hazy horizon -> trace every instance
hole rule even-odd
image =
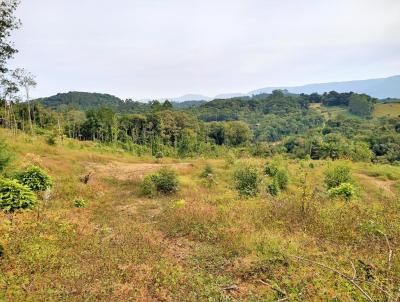
[[[175,97],[186,94],[200,94],[208,96],[236,92],[244,93],[267,86],[297,86],[307,84],[389,77],[400,73],[400,2],[393,0],[378,1],[345,0],[324,2],[312,0],[299,2],[291,1],[184,1],[131,1],[117,0],[112,3],[100,3],[94,0],[80,1],[73,0],[65,1],[36,0],[22,2],[17,14],[23,23],[22,28],[14,32],[12,38],[20,52],[11,63],[9,67],[24,67],[37,76],[38,86],[33,93],[35,97],[49,96],[58,92],[81,91],[108,93],[124,98],[134,99]]]

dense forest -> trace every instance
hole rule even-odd
[[[266,156],[278,153],[284,153],[301,158],[359,158],[358,152],[362,152],[366,160],[395,163],[400,160],[400,143],[398,134],[400,130],[400,118],[373,118],[374,105],[379,101],[364,94],[328,92],[321,95],[316,93],[295,95],[284,91],[275,91],[271,94],[266,94],[228,99],[216,99],[209,102],[191,102],[179,105],[168,101],[160,102],[156,100],[146,103],[120,99],[110,95],[72,92],[38,100],[22,101],[17,98],[17,91],[25,89],[24,83],[18,84],[18,75],[11,74],[10,78],[16,80],[16,84],[3,80],[3,96],[1,100],[0,124],[15,131],[20,130],[47,134],[53,140],[61,139],[65,136],[82,140],[91,140],[106,144],[112,144],[139,154],[148,153],[159,156],[195,156],[199,154],[217,156],[220,145],[241,148],[254,155]],[[340,107],[346,109],[347,114],[327,116],[315,109],[315,105],[330,108]]]

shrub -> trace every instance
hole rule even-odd
[[[80,198],[76,199],[74,201],[74,206],[78,208],[84,208],[86,205],[86,201],[84,199]]]
[[[328,189],[334,188],[339,186],[340,184],[345,183],[351,183],[352,181],[351,175],[350,172],[350,167],[349,167],[345,165],[338,165],[325,171],[325,183]]]
[[[18,173],[16,177],[19,182],[25,185],[34,191],[44,191],[47,189],[52,187],[53,183],[52,184],[52,180],[50,177],[47,173],[37,166],[32,166],[22,172]]]
[[[264,173],[268,176],[272,176],[271,177],[275,176],[279,169],[277,165],[274,163],[270,161],[268,161],[265,165],[264,169]]]
[[[56,137],[53,135],[49,136],[46,138],[46,143],[51,146],[57,145],[56,144]]]
[[[8,213],[12,213],[19,209],[28,209],[33,208],[37,204],[37,200],[35,195],[30,188],[20,183],[16,180],[6,179],[0,179],[0,207],[4,212]]]
[[[5,142],[4,143],[1,139],[0,141],[0,172],[2,172],[11,161],[12,157],[12,154],[9,149]]]
[[[233,153],[228,153],[225,158],[225,167],[227,168],[231,167],[235,164],[236,158]]]
[[[348,201],[352,199],[353,198],[355,194],[355,190],[353,185],[349,183],[341,183],[339,186],[332,188],[328,191],[330,196],[333,197],[341,197]]]
[[[280,189],[278,184],[276,180],[274,178],[267,186],[267,190],[270,195],[273,196],[277,196],[279,193]]]
[[[351,157],[353,161],[359,161],[366,162],[370,162],[372,157],[372,152],[369,148],[368,144],[361,142],[356,142],[353,147],[351,151]]]
[[[235,188],[239,193],[240,195],[248,197],[257,195],[259,191],[259,187],[260,179],[259,173],[256,167],[250,165],[246,165],[237,169],[234,173]]]
[[[140,191],[142,195],[146,196],[151,198],[155,196],[156,192],[156,185],[154,181],[153,180],[153,175],[147,175],[143,180],[140,187]]]
[[[162,167],[158,173],[152,174],[145,177],[141,185],[141,193],[146,196],[150,197],[154,197],[157,191],[163,194],[168,194],[176,192],[178,188],[179,183],[177,177],[176,172],[166,167]]]
[[[206,178],[210,176],[208,175],[213,175],[214,173],[214,171],[211,165],[207,164],[204,168],[200,175],[201,178]]]
[[[152,178],[155,183],[157,191],[162,193],[165,194],[173,193],[177,191],[178,189],[178,181],[176,172],[166,167],[162,167],[159,172],[152,177]]]
[[[155,158],[159,159],[164,157],[164,156],[163,152],[159,151],[157,151],[155,155]]]
[[[276,173],[274,177],[274,179],[276,182],[279,188],[282,190],[286,189],[289,183],[289,178],[288,173],[286,169],[280,168]]]

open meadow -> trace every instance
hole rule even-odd
[[[1,131],[1,137],[9,143],[16,156],[8,172],[33,164],[40,165],[53,178],[54,184],[50,200],[41,203],[40,209],[15,213],[11,222],[4,214],[1,218],[0,234],[2,250],[0,284],[4,301],[256,301],[394,301],[399,293],[400,259],[400,167],[348,162],[357,190],[357,197],[349,201],[328,198],[324,180],[324,171],[327,167],[345,162],[323,160],[309,161],[274,158],[281,166],[285,166],[289,173],[289,187],[275,198],[266,192],[268,176],[263,175],[265,159],[251,157],[245,154],[218,159],[175,160],[133,156],[121,151],[100,149],[93,143],[66,139],[56,145],[48,145],[41,136],[32,137],[22,134],[13,137],[8,131]],[[177,172],[179,187],[176,193],[166,195],[158,194],[151,198],[144,197],[140,190],[144,176],[155,172],[165,165]],[[249,198],[241,197],[233,187],[233,175],[236,168],[250,163],[259,169],[260,181],[259,194]],[[206,165],[212,168],[213,180],[204,179],[201,175]],[[85,200],[85,207],[78,207],[73,203],[77,198]],[[90,180],[85,185],[79,178],[91,172]]]

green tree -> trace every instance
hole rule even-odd
[[[370,117],[372,114],[374,107],[374,101],[371,97],[367,95],[354,94],[349,97],[349,111],[354,114],[363,117]]]
[[[13,57],[17,50],[14,46],[9,40],[10,35],[12,31],[16,29],[20,26],[20,22],[14,15],[16,9],[19,3],[19,0],[9,0],[5,1],[0,1],[0,74],[7,72],[6,64],[7,60]]]
[[[249,142],[252,138],[252,132],[250,128],[247,123],[240,121],[233,121],[231,122],[226,122],[225,125],[225,137],[228,144],[234,146],[238,146]]]

